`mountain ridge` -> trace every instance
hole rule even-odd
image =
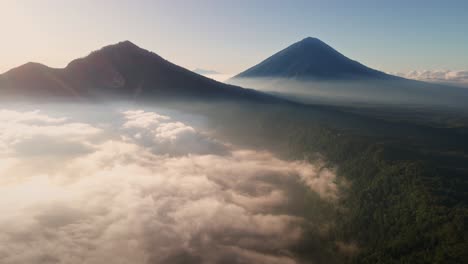
[[[221,83],[205,77],[172,63],[151,51],[141,48],[129,41],[124,41],[105,46],[98,50],[92,52],[84,57],[73,60],[64,68],[52,68],[42,64],[30,62],[10,70],[0,76],[0,96],[17,96],[30,98],[39,97],[58,97],[105,98],[109,96],[115,96],[123,98],[138,98],[143,99],[169,97],[174,98],[188,98],[211,99],[218,98],[233,100],[273,101],[282,99],[250,89],[245,89],[237,86]]]

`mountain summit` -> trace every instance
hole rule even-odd
[[[71,98],[97,98],[101,99],[110,98],[135,99],[178,98],[197,98],[207,100],[217,98],[233,100],[277,100],[273,97],[256,91],[218,82],[200,75],[176,65],[149,51],[141,48],[129,41],[124,41],[116,44],[107,46],[91,53],[85,57],[74,60],[62,69],[54,69],[38,63],[28,63],[0,75],[0,98],[14,97],[31,98],[50,98],[54,97]]]
[[[317,38],[308,37],[292,45],[268,58],[260,63],[237,75],[232,79],[247,78],[291,78],[303,80],[338,80],[355,79],[359,80],[366,79],[389,79],[398,78],[370,68],[348,58]]]
[[[345,56],[319,39],[308,37],[278,52],[265,60],[228,80],[229,83],[245,87],[249,87],[265,91],[273,92],[294,100],[309,103],[379,103],[402,105],[406,104],[411,105],[417,104],[422,105],[466,105],[467,91],[459,88],[432,84],[406,79],[388,74],[368,67]]]

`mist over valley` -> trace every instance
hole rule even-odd
[[[227,264],[456,263],[467,263],[468,171],[468,91],[465,87],[464,71],[416,71],[410,74],[389,74],[391,67],[413,68],[420,63],[439,65],[449,61],[451,68],[463,68],[463,34],[449,37],[464,22],[463,8],[444,3],[444,8],[435,8],[431,0],[422,7],[408,3],[393,13],[394,3],[377,3],[371,7],[358,2],[352,5],[299,1],[292,3],[229,3],[224,1],[111,3],[88,1],[26,3],[22,1],[1,5],[6,34],[0,67],[17,63],[0,74],[0,242],[0,264],[94,264],[109,263],[134,264]],[[443,18],[458,19],[456,24],[441,24]],[[16,63],[26,58],[43,62]],[[427,20],[439,18],[438,28]],[[324,40],[306,35],[322,35]],[[433,33],[443,27],[445,32]]]

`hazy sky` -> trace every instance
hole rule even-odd
[[[141,47],[151,50],[173,62],[190,69],[201,68],[216,70],[225,73],[237,73],[257,63],[270,55],[307,36],[318,37],[349,57],[375,68],[390,72],[429,69],[468,69],[468,1],[395,0],[391,1],[366,0],[358,1],[311,0],[286,1],[266,0],[262,1],[244,0],[231,1],[209,0],[186,1],[170,0],[164,1],[82,0],[78,1],[48,0],[0,0],[0,30],[2,37],[0,44],[0,73],[29,61],[39,62],[55,67],[63,67],[72,59],[83,56],[105,45],[128,39]]]

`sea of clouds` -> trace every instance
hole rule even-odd
[[[298,214],[291,213],[297,185],[302,185],[325,201],[335,201],[338,195],[335,172],[318,164],[281,160],[270,152],[239,148],[218,140],[207,129],[195,127],[174,116],[152,110],[116,109],[106,118],[99,118],[93,112],[78,116],[62,112],[1,109],[0,114],[0,246],[0,263],[191,263],[298,263],[290,249],[301,239],[305,219]]]

